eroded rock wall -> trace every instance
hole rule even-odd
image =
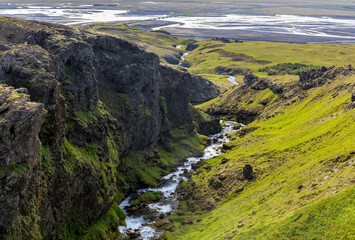
[[[65,26],[6,18],[0,18],[0,59],[0,81],[20,89],[16,90],[7,86],[1,88],[0,102],[4,102],[0,109],[1,140],[0,145],[1,156],[0,195],[4,204],[0,204],[0,239],[41,239],[63,239],[71,232],[80,235],[109,210],[118,194],[117,168],[119,163],[119,158],[137,149],[151,151],[162,135],[174,127],[192,122],[188,104],[204,101],[214,97],[218,94],[218,89],[208,81],[161,65],[157,56],[145,52],[135,45],[114,37],[79,31]],[[20,94],[19,101],[7,96],[8,92]],[[14,176],[13,165],[22,165]],[[5,109],[8,103],[10,107]]]

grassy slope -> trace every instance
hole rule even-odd
[[[233,43],[223,43],[219,41],[206,40],[199,42],[200,47],[191,52],[186,58],[192,65],[189,71],[193,73],[201,73],[216,74],[214,70],[217,66],[221,66],[235,68],[249,68],[253,73],[262,77],[267,77],[266,72],[258,72],[259,68],[280,63],[297,63],[330,66],[342,66],[353,62],[355,58],[355,45],[320,44],[295,44],[271,42],[255,42]],[[288,80],[295,78],[289,75],[287,76],[278,76],[272,78]]]
[[[212,169],[193,176],[192,180],[196,185],[195,195],[204,197],[207,199],[217,194],[208,186],[208,180],[218,174],[226,175],[228,184],[219,191],[223,196],[221,201],[213,211],[199,215],[195,213],[187,213],[186,218],[190,220],[203,220],[192,225],[181,225],[177,222],[174,232],[167,232],[168,239],[353,239],[355,235],[354,173],[355,159],[354,143],[355,139],[355,110],[346,110],[345,106],[350,103],[351,87],[355,82],[355,76],[334,81],[321,87],[309,90],[306,98],[290,105],[281,105],[275,109],[272,104],[265,110],[268,115],[276,114],[268,119],[263,117],[248,125],[259,129],[242,138],[236,138],[231,143],[232,149],[223,156],[212,159],[207,162]],[[235,176],[247,162],[254,167],[256,179],[249,182],[237,180]],[[222,158],[231,158],[229,162],[221,167],[220,163]],[[235,194],[240,185],[245,185],[244,191]],[[301,191],[297,193],[299,185],[303,185]],[[190,199],[187,204],[194,204],[194,200]]]

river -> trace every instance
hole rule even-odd
[[[239,123],[229,121],[221,121],[224,127],[220,133],[209,136],[212,144],[208,146],[204,149],[204,153],[202,157],[191,157],[187,158],[183,165],[178,167],[176,171],[172,172],[161,179],[162,185],[157,188],[147,188],[138,190],[136,194],[130,196],[121,203],[120,206],[126,214],[126,226],[120,226],[119,229],[121,233],[123,233],[122,239],[129,235],[132,236],[133,232],[137,239],[149,240],[158,238],[158,237],[164,234],[157,229],[153,225],[156,221],[167,220],[168,216],[176,211],[178,204],[178,195],[176,190],[181,181],[186,181],[189,179],[185,176],[193,171],[193,165],[202,160],[208,159],[224,154],[221,150],[224,143],[229,142],[228,134],[235,132],[237,128],[234,127]],[[130,213],[127,209],[134,199],[134,197],[149,191],[153,192],[162,191],[162,198],[157,202],[147,205],[145,211],[140,211],[138,215]]]

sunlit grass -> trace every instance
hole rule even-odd
[[[354,168],[355,162],[355,110],[349,110],[345,107],[350,103],[350,88],[340,87],[355,83],[355,76],[334,81],[321,87],[309,90],[306,98],[289,105],[280,105],[275,108],[273,103],[264,110],[269,115],[276,114],[271,119],[261,118],[252,123],[247,127],[258,127],[255,131],[242,138],[235,138],[230,145],[234,147],[224,155],[207,161],[212,169],[193,176],[192,180],[196,185],[194,194],[199,198],[209,201],[219,196],[218,192],[208,187],[208,180],[221,173],[226,176],[222,199],[213,211],[200,214],[187,212],[186,217],[176,222],[174,231],[166,234],[169,239],[354,239],[355,209],[354,197],[355,189],[353,181],[355,174]],[[236,177],[246,163],[251,164],[254,168],[256,179],[250,182],[240,181]],[[191,225],[178,224],[185,219],[192,219],[195,223]],[[193,205],[198,200],[189,199],[183,206]],[[231,159],[227,164],[220,166],[221,158]],[[235,193],[242,183],[244,191]],[[261,91],[259,98],[268,93]]]

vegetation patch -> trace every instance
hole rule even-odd
[[[200,155],[204,148],[207,138],[194,132],[189,130],[192,126],[185,125],[174,129],[170,131],[170,137],[165,139],[166,142],[157,145],[155,152],[138,151],[134,151],[130,154],[122,158],[118,170],[118,182],[120,187],[123,192],[128,192],[137,189],[147,187],[155,187],[159,186],[161,177],[169,173],[170,169],[176,166],[187,157]]]
[[[300,75],[302,72],[311,70],[312,69],[320,69],[321,67],[319,66],[309,65],[297,63],[280,63],[280,64],[269,66],[262,68],[259,69],[259,72],[268,72],[266,73],[270,76],[275,75]]]
[[[156,191],[158,192],[145,192],[138,196],[130,205],[130,207],[135,207],[139,206],[143,203],[147,203],[148,204],[156,202],[160,200],[162,195],[162,192],[160,191]]]

